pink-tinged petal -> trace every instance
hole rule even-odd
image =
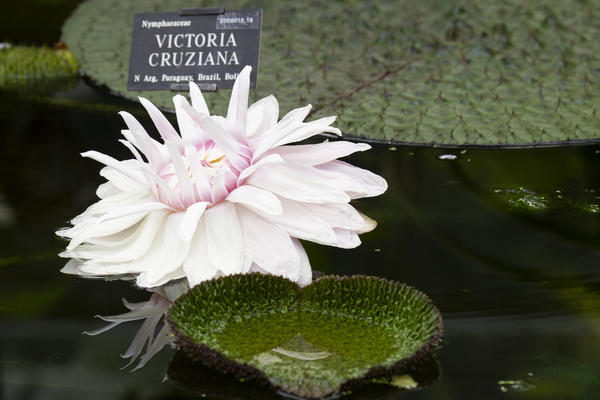
[[[316,166],[354,153],[358,151],[366,151],[372,147],[364,143],[355,143],[344,141],[339,141],[331,142],[327,141],[317,144],[280,146],[268,152],[268,154],[278,154],[283,158],[286,163],[292,164],[296,164],[304,166]]]
[[[308,286],[312,281],[312,271],[308,257],[302,245],[298,239],[292,238],[293,243],[298,256],[299,261],[298,274],[298,278],[297,282],[300,287]]]
[[[184,161],[175,143],[167,140],[166,145],[173,163],[181,192],[180,197],[184,206],[187,206],[194,203],[197,199],[195,197],[195,192],[192,179],[188,172]]]
[[[210,117],[204,114],[200,114],[188,105],[183,105],[183,109],[188,113],[195,123],[199,125],[200,127],[225,154],[228,159],[237,170],[241,171],[248,166],[249,161],[240,156],[242,145],[226,132]]]
[[[321,165],[315,168],[325,171],[334,173],[347,179],[351,179],[354,183],[355,190],[347,190],[347,192],[352,198],[371,197],[379,195],[385,192],[388,186],[386,180],[380,176],[373,173],[367,170],[356,167],[342,161],[336,160]]]
[[[239,142],[244,143],[246,140],[246,126],[249,88],[250,84],[250,74],[252,69],[251,66],[245,66],[239,74],[234,84],[231,94],[227,116],[227,131],[235,137]]]
[[[218,272],[216,267],[211,260],[208,254],[207,242],[208,242],[206,231],[204,224],[200,223],[192,239],[191,247],[183,266],[190,288],[204,281],[216,277]]]
[[[283,210],[279,198],[270,192],[250,185],[245,185],[237,188],[228,195],[226,199],[228,201],[241,204],[251,208],[251,209],[255,209],[270,215],[277,215],[281,214]]]
[[[173,141],[181,145],[181,138],[171,124],[158,108],[157,108],[149,101],[143,97],[139,97],[140,102],[147,111],[152,120],[156,127],[160,135],[165,142],[169,140]]]
[[[243,233],[245,250],[246,256],[250,258],[253,262],[267,272],[274,275],[283,276],[295,282],[298,278],[298,273],[299,261],[297,252],[289,236],[285,231],[262,218],[250,211],[240,208],[239,215]]]
[[[279,215],[275,216],[270,215],[259,210],[252,210],[267,220],[283,229],[291,236],[324,244],[334,243],[336,240],[336,235],[332,228],[324,221],[308,212],[302,203],[288,200],[280,198],[281,203],[284,211]]]
[[[248,109],[247,113],[247,125],[246,129],[247,135],[250,138],[267,131],[277,123],[279,112],[279,106],[275,97],[271,95],[264,98],[251,105]]]
[[[209,203],[205,202],[200,202],[192,205],[188,207],[184,214],[184,218],[179,231],[181,239],[189,243],[200,223],[199,222],[201,218]]]
[[[247,184],[259,187],[272,192],[282,197],[298,201],[312,203],[325,203],[329,202],[340,203],[346,203],[350,201],[350,197],[342,190],[340,190],[335,186],[334,182],[324,179],[316,173],[312,173],[304,167],[298,167],[294,168],[276,164],[269,167],[256,170],[247,180]]]
[[[206,211],[203,219],[207,234],[207,243],[209,256],[213,264],[226,275],[240,273],[242,269],[244,258],[244,244],[239,219],[234,204],[227,202],[215,205]]]
[[[185,147],[185,156],[189,163],[197,199],[200,201],[211,201],[211,188],[208,177],[204,170],[199,156],[194,146],[188,143]]]
[[[212,191],[211,196],[212,200],[212,204],[216,204],[222,202],[227,196],[229,192],[226,183],[226,171],[221,171],[215,178],[212,184]]]
[[[273,164],[284,164],[284,160],[277,154],[272,154],[263,158],[249,166],[241,172],[238,178],[238,184],[241,184],[242,181],[247,178],[258,169],[266,165]]]
[[[153,183],[153,187],[155,195],[159,200],[168,204],[173,208],[178,209],[184,209],[185,207],[180,197],[176,192],[174,188],[170,187],[162,178],[157,175],[157,173],[147,168],[143,168],[143,170],[146,175]]]
[[[202,114],[210,115],[209,110],[206,103],[201,91],[196,83],[190,81],[189,85],[190,91],[190,95],[192,103],[193,108],[198,112]]]

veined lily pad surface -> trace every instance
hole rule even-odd
[[[439,343],[442,328],[440,313],[424,294],[408,286],[372,277],[356,276],[347,278],[324,277],[301,289],[294,283],[283,278],[257,274],[225,277],[203,283],[179,298],[168,312],[168,320],[182,348],[199,361],[243,378],[251,378],[266,382],[286,392],[309,398],[319,398],[338,391],[346,384],[358,381],[390,376],[396,371],[422,359]]]
[[[338,115],[340,128],[348,135],[386,142],[449,146],[534,146],[599,141],[600,118],[598,114],[600,74],[599,8],[594,1],[567,2],[556,0],[519,1],[465,0],[449,2],[436,0],[416,1],[379,0],[366,2],[358,0],[343,1],[313,0],[305,4],[292,1],[266,0],[246,1],[224,0],[218,4],[228,9],[264,9],[258,86],[255,100],[274,93],[280,102],[282,110],[289,110],[301,104],[312,103],[315,116]],[[88,0],[79,7],[64,25],[63,39],[79,60],[85,73],[114,92],[134,100],[140,94],[165,109],[173,109],[171,92],[130,92],[126,90],[133,16],[137,12],[177,11],[182,8],[215,6],[207,1],[155,0]],[[224,104],[229,91],[208,95],[209,103]]]

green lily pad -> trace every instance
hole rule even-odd
[[[254,94],[254,100],[270,94],[277,96],[283,112],[311,102],[316,116],[338,115],[338,125],[347,136],[385,142],[443,146],[538,146],[600,141],[600,115],[597,110],[600,99],[600,43],[597,39],[600,9],[594,1],[578,1],[576,5],[558,0],[519,1],[466,0],[447,2],[438,0],[414,1],[380,0],[369,2],[358,0],[313,0],[307,8],[292,0],[257,0],[247,1],[223,0],[218,4],[228,9],[262,8],[264,12],[258,89]],[[126,88],[133,16],[135,12],[176,11],[182,8],[215,6],[207,1],[155,0],[88,0],[80,5],[63,27],[63,39],[79,60],[85,73],[114,92],[131,99],[143,95],[164,109],[173,109],[171,92],[129,92]],[[229,90],[207,95],[209,103],[226,107]]]
[[[66,90],[72,87],[79,79],[78,71],[79,67],[77,61],[67,49],[54,49],[46,47],[10,46],[0,49],[0,91],[15,92],[26,94],[48,95],[60,90]]]
[[[280,277],[256,274],[230,276],[209,281],[197,286],[178,299],[168,312],[167,319],[183,350],[199,361],[224,372],[232,373],[241,378],[257,380],[301,397],[318,398],[340,391],[342,386],[371,381],[376,378],[387,379],[410,365],[418,362],[431,353],[440,340],[442,327],[440,313],[424,294],[409,286],[372,277],[323,277],[302,289],[295,283]]]

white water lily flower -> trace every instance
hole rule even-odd
[[[372,230],[376,223],[355,210],[349,203],[351,199],[380,195],[387,189],[387,182],[377,175],[336,159],[353,153],[370,149],[369,145],[340,141],[298,145],[288,145],[325,132],[342,134],[332,126],[335,116],[304,122],[310,110],[310,105],[290,112],[278,121],[278,103],[272,95],[247,107],[248,99],[250,67],[244,67],[234,84],[226,118],[210,115],[199,88],[190,82],[191,106],[181,94],[173,97],[180,135],[159,110],[146,99],[140,98],[165,143],[152,139],[138,121],[127,112],[120,113],[128,127],[121,141],[136,157],[122,162],[94,150],[81,154],[107,165],[100,172],[107,181],[96,190],[100,200],[72,221],[73,227],[57,232],[71,241],[61,256],[72,258],[62,272],[98,277],[134,275],[140,287],[155,287],[174,279],[187,278],[191,287],[212,277],[255,271],[282,276],[304,285],[310,283],[312,274],[307,256],[298,239],[351,249],[361,244],[357,234]]]
[[[130,303],[123,299],[124,304],[130,311],[123,314],[111,316],[96,316],[111,323],[97,330],[83,333],[94,336],[112,329],[122,323],[140,320],[144,321],[126,352],[120,356],[131,359],[124,369],[139,359],[139,363],[133,370],[141,368],[166,345],[175,341],[175,339],[164,320],[164,315],[174,300],[189,289],[187,282],[183,280],[152,289],[153,293],[148,302]],[[161,328],[157,332],[155,331],[160,324]]]

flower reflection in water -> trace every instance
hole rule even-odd
[[[172,343],[174,339],[164,321],[164,314],[175,299],[189,289],[186,281],[182,280],[177,282],[165,285],[151,290],[153,293],[147,302],[130,303],[123,299],[123,303],[129,311],[122,314],[110,316],[97,316],[110,324],[99,329],[83,333],[90,335],[97,335],[107,331],[125,322],[144,320],[141,326],[129,347],[121,357],[129,359],[129,363],[123,367],[126,368],[139,359],[139,363],[134,370],[142,367],[167,344]]]

